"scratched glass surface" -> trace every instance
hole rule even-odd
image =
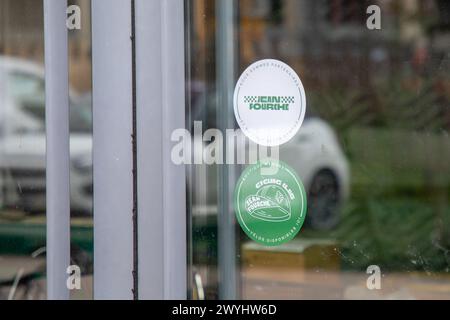
[[[298,135],[287,145],[280,148],[280,159],[292,166],[302,178],[308,193],[307,223],[290,244],[269,250],[250,241],[237,225],[235,239],[228,239],[229,246],[236,246],[236,252],[230,261],[221,261],[220,235],[222,226],[217,223],[220,212],[219,197],[224,196],[217,179],[221,166],[192,166],[188,189],[190,228],[189,256],[190,292],[192,298],[214,299],[222,295],[221,273],[231,266],[237,276],[236,297],[252,299],[315,299],[450,299],[450,7],[448,1],[435,0],[373,1],[244,0],[234,3],[234,39],[235,53],[236,79],[252,62],[267,58],[279,59],[290,65],[299,75],[306,90],[308,115]],[[191,0],[186,2],[187,89],[188,97],[186,128],[191,129],[194,121],[202,121],[203,130],[218,127],[217,115],[225,106],[219,102],[222,88],[217,80],[223,57],[217,50],[221,47],[218,1]],[[368,5],[377,5],[374,11],[367,12]]]

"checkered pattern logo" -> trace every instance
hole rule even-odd
[[[244,99],[244,103],[256,103],[257,101],[257,97],[255,96],[245,96]]]
[[[285,104],[285,103],[289,104],[294,103],[294,97],[290,96],[288,97],[281,97],[281,103]]]
[[[295,102],[295,100],[293,96],[282,96],[280,97],[279,97],[282,104],[291,104]],[[258,96],[244,96],[244,103],[257,103],[258,101]]]

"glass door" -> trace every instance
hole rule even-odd
[[[444,1],[360,1],[324,0],[318,1],[268,0],[224,1],[186,0],[185,4],[186,52],[186,129],[193,135],[192,162],[187,166],[188,240],[188,280],[190,298],[211,299],[407,299],[450,298],[449,250],[450,140],[449,18],[450,6]],[[275,155],[295,173],[304,186],[307,205],[306,218],[299,232],[292,240],[276,246],[267,246],[247,235],[236,217],[235,189],[243,172],[256,163],[261,157],[239,161],[238,152],[251,150],[252,142],[246,137],[242,149],[229,145],[230,139],[240,140],[239,132],[234,136],[228,131],[243,128],[235,119],[233,94],[239,78],[252,64],[265,59],[274,59],[291,68],[300,78],[306,95],[306,113],[299,131],[286,143],[281,144]],[[260,86],[276,86],[270,82]]]

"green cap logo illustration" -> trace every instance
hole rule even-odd
[[[286,193],[282,188],[276,185],[269,185],[261,188],[256,195],[248,196],[245,202],[245,207],[248,213],[256,219],[272,222],[289,220],[291,216],[290,202]]]
[[[248,167],[242,174],[237,184],[235,191],[235,209],[237,220],[246,234],[253,240],[267,246],[276,246],[287,242],[293,239],[300,230],[304,222],[306,215],[306,194],[303,185],[294,170],[284,163],[280,161],[270,160],[263,160],[254,165]],[[276,166],[276,174],[272,175],[262,175],[263,168],[268,166]]]

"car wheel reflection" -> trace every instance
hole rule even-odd
[[[322,170],[314,177],[309,190],[308,205],[307,224],[310,228],[318,230],[330,230],[338,225],[340,218],[340,206],[339,187],[337,179],[333,172],[326,170]]]

